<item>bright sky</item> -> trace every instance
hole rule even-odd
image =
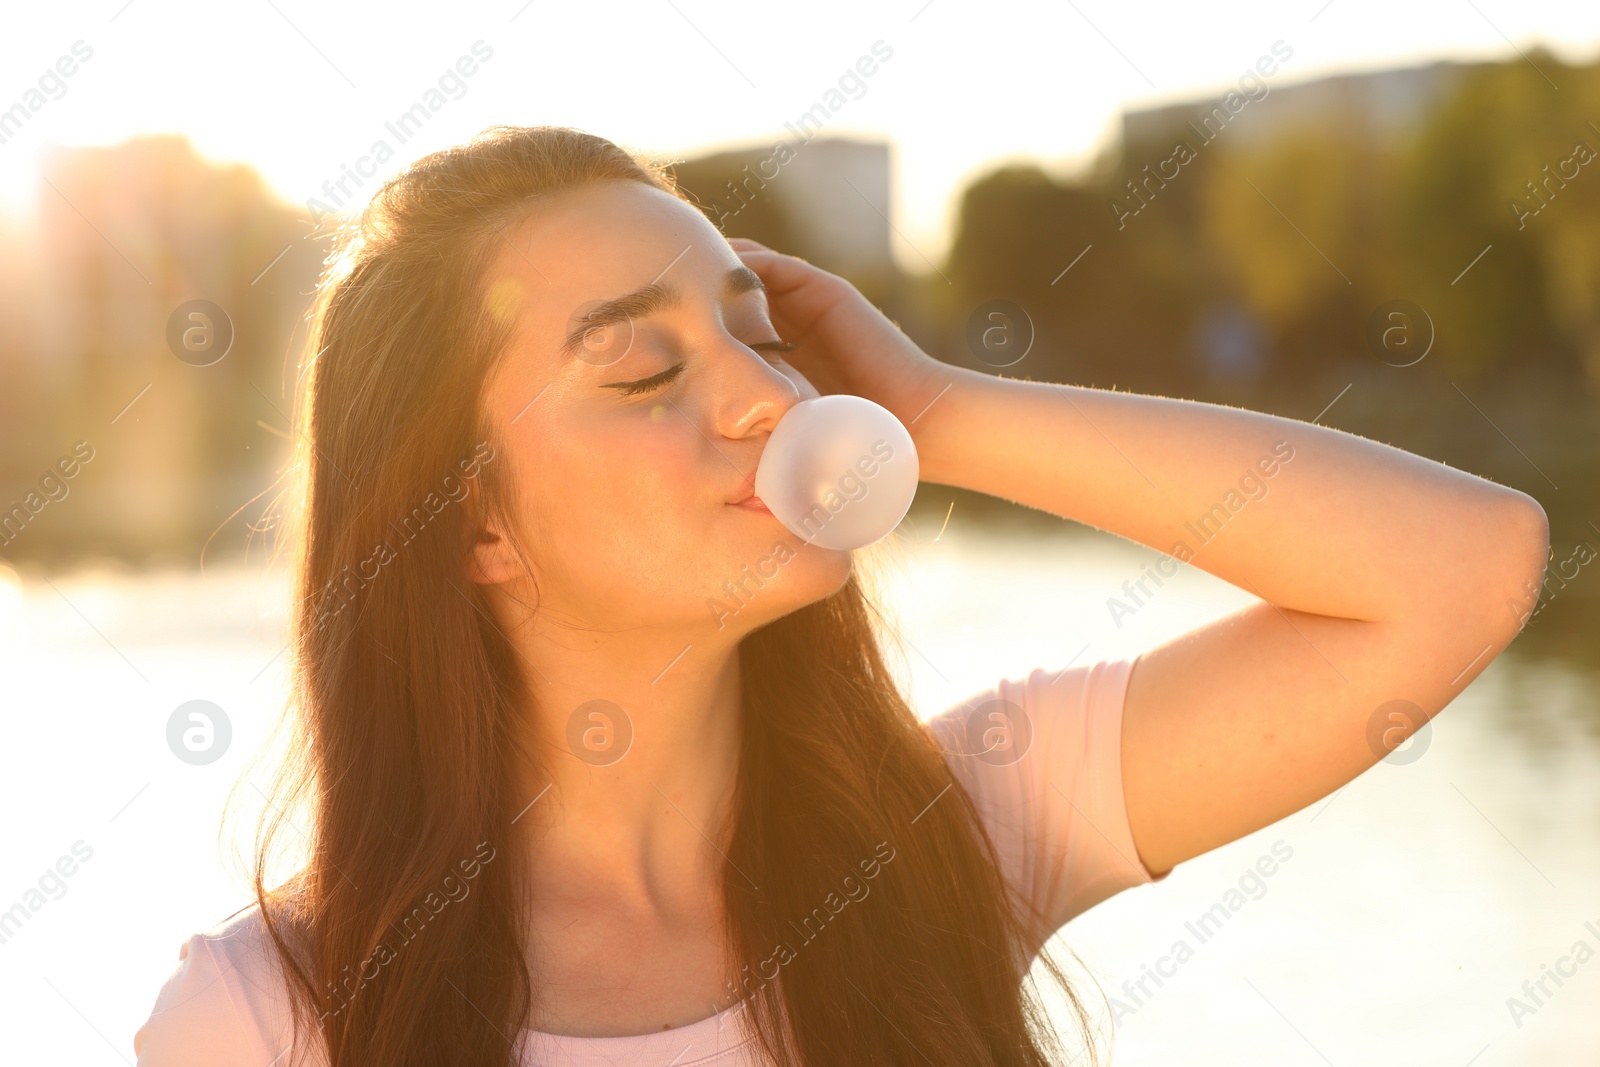
[[[211,160],[250,162],[288,201],[302,205],[382,138],[397,152],[360,190],[370,194],[385,173],[493,124],[559,124],[584,128],[630,147],[679,158],[737,144],[769,147],[880,39],[893,53],[832,118],[826,132],[888,139],[894,144],[896,255],[913,270],[943,253],[958,189],[1000,160],[1029,159],[1066,171],[1082,164],[1114,134],[1120,111],[1224,89],[1280,39],[1294,52],[1273,80],[1278,86],[1331,73],[1409,65],[1441,58],[1503,58],[1542,43],[1570,61],[1588,61],[1600,50],[1600,3],[1515,0],[1239,0],[1227,5],[1151,0],[894,0],[813,0],[789,10],[743,0],[637,0],[627,3],[496,0],[492,3],[329,4],[326,0],[103,0],[79,5],[28,4],[10,13],[0,43],[0,111],[13,106],[80,39],[93,51],[17,135],[0,145],[0,208],[25,214],[35,199],[42,151],[51,144],[109,144],[142,132],[182,132]],[[383,126],[416,103],[478,42],[493,54],[449,90],[423,129],[403,143]]]

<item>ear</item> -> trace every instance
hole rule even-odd
[[[521,562],[511,549],[509,541],[498,529],[482,528],[475,532],[472,542],[469,546],[468,575],[474,583],[488,585],[505,584],[521,574]]]
[[[499,516],[485,513],[479,488],[475,483],[466,501],[467,529],[467,569],[470,580],[477,584],[494,585],[507,583],[522,575],[523,567],[520,557],[513,551],[510,539]]]

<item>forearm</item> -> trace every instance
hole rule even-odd
[[[1520,595],[1525,575],[1543,568],[1543,513],[1527,495],[1401,450],[1336,430],[1257,412],[1191,401],[1008,379],[951,367],[947,388],[912,424],[924,480],[981,491],[1098,527],[1187,561],[1282,607],[1345,618],[1387,621],[1440,602],[1468,603],[1507,614],[1500,598]]]

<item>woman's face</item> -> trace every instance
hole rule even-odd
[[[745,495],[770,432],[790,406],[818,392],[767,345],[778,341],[761,285],[711,223],[688,203],[643,183],[615,180],[540,198],[526,222],[508,230],[482,288],[489,312],[513,323],[514,338],[486,388],[487,413],[504,447],[495,461],[516,489],[517,529],[529,551],[540,614],[573,625],[609,629],[668,625],[737,635],[836,591],[849,578],[850,553],[805,545],[768,512],[730,503]],[[491,543],[476,550],[480,580],[518,585],[524,578],[503,547]]]

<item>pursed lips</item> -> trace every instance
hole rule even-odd
[[[752,473],[742,484],[740,488],[733,498],[727,502],[731,505],[751,510],[771,513],[760,499],[754,495],[753,488],[756,474]]]

